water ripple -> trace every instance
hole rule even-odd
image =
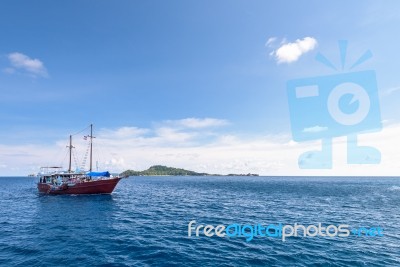
[[[136,177],[123,180],[112,195],[86,196],[41,196],[36,193],[35,185],[31,178],[0,178],[0,225],[2,233],[0,237],[0,265],[11,266],[216,266],[400,266],[400,236],[397,228],[400,223],[400,182],[395,178],[379,178],[259,177]],[[287,223],[316,224],[348,224],[352,226],[380,226],[384,228],[384,237],[351,236],[346,238],[314,237],[292,237],[283,243],[279,238],[257,237],[247,243],[244,237],[227,238],[201,236],[188,238],[188,223],[195,219],[197,224],[227,225],[232,223],[251,224]]]

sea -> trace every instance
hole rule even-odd
[[[160,176],[156,177],[130,177],[121,181],[111,195],[85,195],[51,196],[38,194],[36,187],[36,178],[22,177],[0,177],[0,266],[11,266],[400,266],[400,179],[395,177],[229,177],[225,176],[187,177]],[[330,228],[328,236],[321,228]],[[296,234],[292,231],[296,225]]]

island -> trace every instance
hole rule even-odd
[[[119,175],[124,176],[260,176],[257,174],[250,174],[252,173],[244,174],[232,174],[224,175],[216,174],[200,173],[193,171],[187,170],[180,168],[169,167],[161,165],[154,165],[149,168],[149,169],[142,171],[126,170]]]

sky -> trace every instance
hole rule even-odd
[[[0,2],[0,176],[36,174],[41,166],[56,165],[68,166],[65,156],[69,135],[79,132],[93,122],[95,137],[95,158],[100,168],[119,173],[127,169],[142,170],[158,164],[211,173],[257,173],[261,175],[398,175],[400,170],[400,142],[397,138],[400,130],[400,79],[398,73],[400,66],[399,40],[400,6],[399,1],[385,1],[385,5],[372,1],[168,1],[106,1],[102,0],[58,1],[7,1]],[[381,164],[346,164],[346,137],[338,136],[333,143],[333,166],[328,169],[300,169],[298,157],[304,152],[322,147],[320,140],[294,141],[286,86],[289,80],[367,70],[375,71],[379,94],[380,118],[383,126],[381,131],[359,135],[363,144],[377,148],[381,154]],[[339,40],[347,40],[346,66],[333,69],[316,60],[317,54],[322,54],[336,66],[340,66],[341,60],[338,44]],[[73,136],[77,166],[81,166],[87,146],[82,139],[88,130]],[[367,50],[373,56],[353,69],[348,68]],[[316,132],[324,128],[320,124],[307,129]],[[327,106],[322,104],[316,115]]]

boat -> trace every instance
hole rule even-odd
[[[90,150],[89,149],[90,155],[89,171],[72,171],[72,149],[74,148],[72,145],[72,135],[70,135],[69,142],[69,167],[65,172],[61,166],[51,166],[41,167],[38,177],[38,181],[37,186],[39,193],[51,195],[68,195],[75,194],[73,195],[88,194],[111,194],[121,179],[125,177],[111,175],[110,172],[106,171],[101,172],[92,170],[93,137],[93,126],[91,123],[90,128],[90,135],[84,136],[85,139],[89,138]]]

